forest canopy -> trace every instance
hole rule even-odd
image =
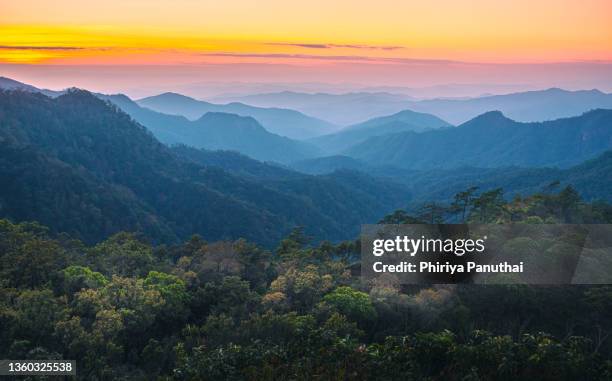
[[[313,243],[301,228],[292,231],[271,251],[243,240],[208,242],[196,235],[179,245],[151,245],[141,234],[120,232],[97,244],[88,246],[64,234],[54,235],[38,223],[0,222],[0,358],[76,359],[79,379],[241,380],[296,379],[395,380],[443,380],[526,379],[553,380],[608,380],[612,375],[612,344],[608,338],[612,332],[612,289],[608,286],[571,286],[563,287],[452,285],[398,287],[383,283],[369,284],[361,282],[358,261],[359,241]],[[487,219],[502,219],[510,209],[516,223],[595,219],[610,223],[610,205],[585,203],[566,189],[557,193],[541,194],[488,206]],[[467,209],[466,219],[482,219],[481,204],[474,201]],[[383,221],[420,220],[400,210]]]

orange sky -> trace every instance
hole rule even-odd
[[[0,0],[0,62],[62,64],[188,64],[206,62],[288,62],[313,64],[336,59],[361,61],[389,63],[408,58],[486,62],[539,62],[612,59],[612,2],[605,0],[539,0],[405,1],[383,0],[371,1],[321,0],[297,1],[265,0],[206,0],[121,0],[90,1],[74,0],[41,1],[37,0]],[[318,56],[328,56],[322,61]]]
[[[55,88],[81,86],[100,91],[139,91],[148,85],[151,92],[199,81],[286,82],[334,82],[418,86],[446,83],[500,83],[527,84],[531,87],[611,88],[612,66],[612,0],[440,0],[418,1],[392,0],[314,0],[302,1],[276,0],[115,0],[94,1],[74,0],[0,0],[0,74],[37,85]]]

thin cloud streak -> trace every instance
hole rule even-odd
[[[349,56],[345,55],[339,56],[340,55],[329,56],[302,54],[268,53],[242,53],[220,52],[214,52],[210,53],[200,53],[199,56],[214,57],[256,58],[291,59],[326,60],[331,61],[359,61],[375,63],[392,63],[415,64],[461,64],[465,62],[448,60],[424,59],[398,58],[390,57],[377,57],[350,55]]]
[[[388,50],[386,51],[403,49],[406,47],[400,46],[371,45],[353,44],[344,44],[322,43],[284,43],[270,42],[265,45],[286,46],[299,47],[303,48],[314,49],[320,49],[343,48],[355,49],[378,50]]]
[[[69,46],[24,46],[22,45],[18,46],[4,45],[0,45],[0,50],[81,50],[88,49],[83,47]]]

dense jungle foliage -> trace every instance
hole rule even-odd
[[[313,244],[300,228],[294,230],[273,250],[265,250],[244,240],[207,242],[197,235],[177,246],[152,245],[138,233],[120,232],[91,247],[64,234],[53,235],[38,223],[16,223],[0,220],[0,358],[27,359],[76,359],[79,380],[141,379],[180,380],[258,380],[281,379],[304,380],[608,380],[612,378],[612,286],[553,286],[451,285],[396,287],[362,282],[359,275],[359,241]],[[612,207],[606,203],[585,204],[571,187],[504,202],[501,190],[480,193],[475,188],[458,193],[452,206],[425,205],[421,216],[399,211],[385,218],[384,222],[436,222],[442,210],[466,221],[537,223],[612,222]]]

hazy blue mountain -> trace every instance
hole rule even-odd
[[[364,92],[384,92],[408,95],[418,99],[468,98],[472,98],[498,94],[506,94],[534,89],[531,85],[518,83],[514,84],[478,83],[450,83],[444,84],[421,87],[388,86],[371,86],[360,88]]]
[[[608,94],[595,90],[569,91],[556,88],[552,88],[547,90],[523,92],[504,95],[498,95],[469,99],[441,99],[427,100],[407,103],[406,107],[416,111],[432,113],[454,124],[463,123],[483,113],[493,110],[499,110],[512,119],[523,122],[542,121],[574,116],[593,109],[602,108],[612,109],[612,94]]]
[[[124,95],[100,96],[107,99],[129,114],[137,121],[149,129],[161,141],[168,144],[184,144],[196,147],[217,150],[230,150],[239,152],[259,160],[287,163],[294,161],[316,156],[318,151],[314,146],[274,134],[267,131],[252,117],[243,117],[233,114],[209,112],[193,122],[182,116],[165,114],[142,107]]]
[[[373,165],[387,165],[413,169],[456,168],[465,166],[482,167],[497,167],[512,166],[535,167],[551,166],[570,167],[612,148],[612,110],[594,110],[579,116],[538,123],[522,123],[511,120],[498,111],[488,112],[455,128],[432,130],[420,133],[410,132],[374,137],[347,150],[345,154]]]
[[[493,110],[499,110],[512,119],[525,122],[542,121],[574,116],[593,109],[602,108],[612,108],[612,95],[595,90],[568,91],[556,88],[544,90],[520,92],[502,95],[494,95],[471,98],[417,100],[406,95],[383,93],[313,94],[286,92],[253,95],[235,98],[241,102],[262,107],[287,107],[342,125],[349,125],[362,122],[373,117],[395,113],[405,109],[436,115],[454,125],[461,124],[483,113]]]
[[[305,226],[307,234],[319,239],[348,239],[356,236],[360,224],[376,221],[388,212],[405,205],[409,196],[405,186],[359,173],[346,173],[328,176],[310,176],[262,163],[234,153],[220,152],[213,154],[193,149],[189,159],[156,140],[153,135],[119,108],[85,91],[72,90],[54,99],[33,92],[16,91],[0,91],[0,179],[0,215],[17,221],[36,220],[50,226],[54,232],[67,231],[84,240],[96,241],[120,230],[138,231],[156,240],[165,242],[186,238],[195,233],[211,240],[244,238],[273,247],[295,226]]]
[[[269,131],[273,133],[295,139],[304,139],[329,133],[339,128],[325,121],[305,115],[297,111],[280,108],[265,108],[255,107],[236,102],[227,104],[215,104],[198,100],[177,93],[165,93],[158,95],[138,100],[137,104],[156,111],[168,114],[181,115],[191,120],[196,120],[206,113],[211,112],[221,112],[253,117]]]
[[[339,125],[346,126],[362,122],[375,117],[396,113],[407,108],[407,101],[415,99],[409,96],[381,92],[360,92],[340,94],[317,93],[313,94],[285,91],[276,93],[258,94],[234,98],[234,100],[255,106],[264,107],[280,107],[293,109],[333,123]]]
[[[439,118],[434,115],[416,112],[409,110],[404,110],[392,115],[374,118],[362,123],[350,126],[338,132],[311,139],[309,141],[328,153],[336,153],[341,152],[372,137],[408,131],[420,132],[428,130],[451,126],[450,124]]]
[[[36,87],[14,80],[10,78],[0,76],[0,89],[7,90],[18,90],[32,92],[39,92],[51,97],[60,95],[64,93],[64,91],[57,91],[45,89],[40,89]]]
[[[27,91],[36,92],[39,90],[33,86],[25,84],[15,80],[5,77],[0,76],[0,87],[1,89],[10,90],[22,90]]]

